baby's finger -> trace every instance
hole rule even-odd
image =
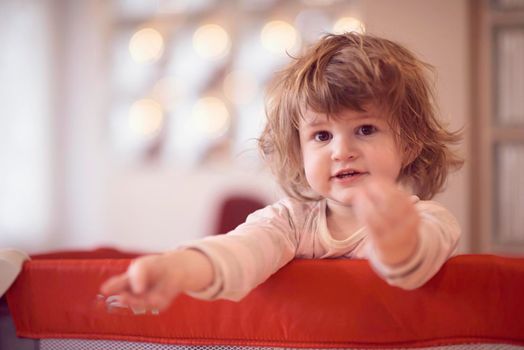
[[[141,294],[146,292],[149,283],[148,279],[149,273],[149,260],[146,258],[142,259],[136,260],[129,266],[127,273],[129,280],[129,284],[132,292],[136,294]]]
[[[360,224],[367,225],[369,218],[375,211],[375,206],[369,197],[368,192],[364,190],[359,192],[354,203],[355,212],[358,220]]]
[[[135,312],[139,312],[140,313],[149,309],[151,309],[147,301],[147,295],[138,295],[128,292],[124,292],[119,295],[119,300],[122,306],[130,308]]]
[[[377,205],[382,206],[387,199],[393,195],[397,190],[396,185],[392,182],[385,179],[380,178],[368,182],[365,186],[365,190],[371,200]]]
[[[176,279],[165,279],[161,282],[152,287],[147,296],[147,301],[149,305],[157,309],[162,310],[166,309],[171,303],[174,298],[182,291]]]
[[[128,277],[126,273],[112,277],[103,283],[100,288],[100,292],[104,295],[118,294],[124,291],[129,290],[129,281]]]
[[[384,212],[384,207],[372,200],[368,190],[364,190],[359,197],[358,204],[355,209],[359,222],[367,227],[372,236],[381,237],[391,228],[391,219],[388,212]]]
[[[172,299],[173,299],[170,294],[161,293],[155,292],[148,293],[148,294],[146,298],[146,302],[149,308],[154,309],[160,310],[161,311],[167,309],[167,308],[171,303]]]

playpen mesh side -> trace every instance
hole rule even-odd
[[[42,339],[40,342],[40,350],[137,350],[273,350],[299,350],[299,348],[273,347],[237,346],[224,346],[220,345],[214,346],[210,346],[188,345],[190,346],[139,342],[103,340],[62,339]],[[440,350],[523,350],[524,346],[520,346],[504,344],[463,344],[457,345],[411,348],[389,348],[389,350],[410,350],[417,349]],[[366,348],[340,348],[337,350],[366,350]],[[301,350],[315,350],[320,348],[306,348]]]

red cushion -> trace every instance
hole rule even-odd
[[[135,252],[125,252],[112,248],[107,247],[103,247],[93,250],[89,251],[81,250],[74,250],[60,251],[36,254],[31,255],[31,259],[35,260],[52,259],[62,260],[67,259],[130,259],[136,257],[142,254]]]
[[[372,271],[365,260],[296,260],[286,266],[238,303],[227,301],[203,302],[181,295],[167,311],[158,315],[133,315],[130,311],[108,313],[104,301],[97,299],[98,289],[101,283],[110,276],[125,270],[130,259],[37,259],[26,263],[21,274],[8,292],[7,300],[19,336],[35,338],[73,338],[145,341],[177,344],[228,345],[325,348],[334,347],[409,347],[467,343],[471,342],[524,344],[524,258],[506,258],[488,255],[464,255],[453,258],[445,264],[440,272],[424,286],[414,291],[406,291],[389,286]]]

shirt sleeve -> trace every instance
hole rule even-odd
[[[295,227],[291,218],[290,208],[282,201],[257,211],[250,215],[243,224],[227,234],[207,237],[203,239],[184,244],[181,248],[189,248],[198,250],[207,256],[213,264],[215,279],[211,286],[200,292],[192,292],[187,294],[196,298],[208,300],[223,299],[238,301],[283,266],[295,257],[297,243]]]
[[[436,202],[428,201],[420,201],[416,205],[421,217],[421,222],[418,234],[419,234],[418,246],[414,255],[402,265],[389,266],[381,262],[378,258],[371,243],[368,244],[367,251],[368,258],[373,269],[391,285],[397,286],[401,288],[409,290],[417,288],[423,285],[437,273],[445,262],[455,253],[460,236],[460,228],[454,216],[446,209]]]

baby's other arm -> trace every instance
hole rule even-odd
[[[354,203],[356,215],[360,222],[367,227],[376,258],[383,264],[391,266],[401,265],[413,255],[417,247],[419,238],[418,232],[420,224],[420,216],[415,207],[412,197],[393,183],[383,180],[373,180],[366,183],[356,196]]]
[[[211,285],[214,279],[213,266],[205,254],[193,249],[182,249],[158,255],[150,255],[139,258],[133,261],[125,273],[112,277],[102,285],[100,290],[103,295],[119,295],[121,302],[133,308],[142,309],[155,309],[162,310],[166,309],[177,295],[182,292],[197,292]]]
[[[367,255],[373,269],[390,284],[405,289],[414,289],[420,287],[437,273],[448,258],[452,256],[457,246],[460,235],[460,228],[454,216],[438,203],[431,201],[419,201],[415,203],[410,195],[390,184],[382,182],[369,183],[364,192],[359,195],[361,216],[365,218],[370,233],[370,237]]]

